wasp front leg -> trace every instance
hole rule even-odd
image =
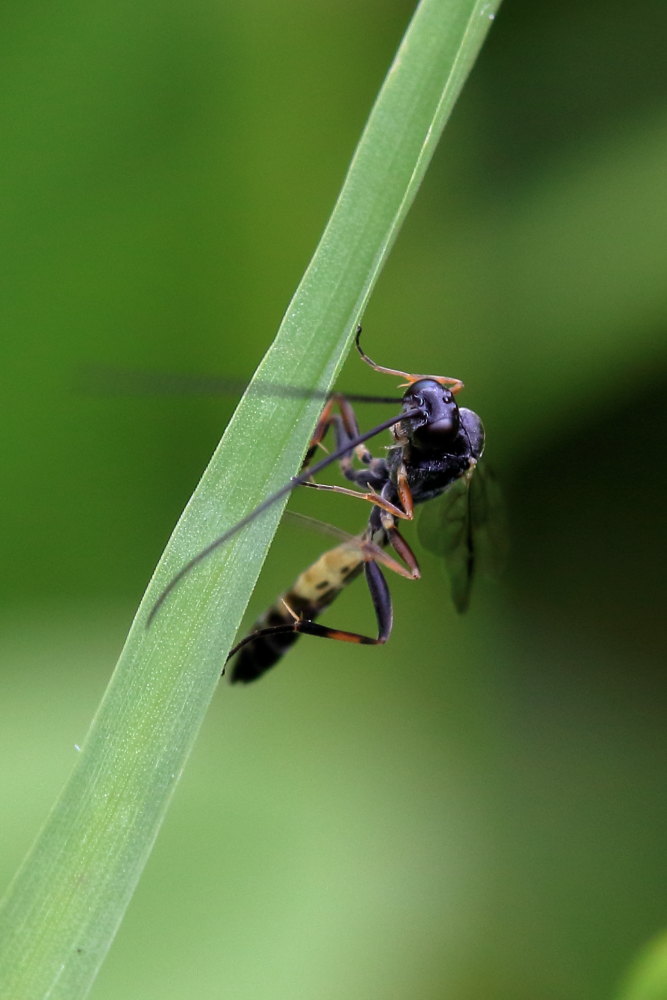
[[[322,443],[330,427],[334,429],[337,450],[343,448],[347,442],[355,440],[360,434],[359,427],[353,407],[343,395],[334,393],[328,401],[323,410],[311,439],[302,467],[304,470],[309,465],[317,449]],[[373,458],[365,445],[361,444],[352,449],[358,460],[369,465]],[[339,463],[342,472],[348,478],[354,478],[351,454],[342,458]],[[339,412],[333,412],[337,406]]]
[[[307,487],[323,491],[336,493],[365,500],[383,512],[383,525],[387,530],[394,525],[396,519],[412,520],[414,516],[414,503],[405,468],[401,463],[397,476],[396,486],[387,481],[386,466],[383,471],[382,478],[378,477],[378,481],[383,483],[381,492],[377,493],[373,488],[372,478],[363,471],[355,471],[351,477],[361,485],[369,486],[368,492],[362,492],[337,485],[317,483],[310,481],[301,484]]]

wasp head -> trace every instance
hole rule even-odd
[[[405,410],[410,412],[410,419],[403,424],[409,440],[419,448],[441,449],[457,436],[460,426],[459,408],[451,391],[432,379],[421,379],[412,383],[403,396],[403,405]]]

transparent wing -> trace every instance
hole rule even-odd
[[[495,478],[484,463],[478,463],[450,485],[440,498],[424,503],[418,523],[418,535],[424,547],[442,557],[450,580],[453,604],[460,613],[467,609],[474,576],[480,570],[492,576],[498,576],[502,570],[506,559],[507,543],[506,521],[502,494]]]

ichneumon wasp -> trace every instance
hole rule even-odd
[[[298,485],[360,498],[372,505],[365,531],[352,537],[331,527],[330,531],[344,539],[309,566],[260,618],[250,633],[234,646],[227,659],[235,659],[231,671],[231,682],[252,682],[276,664],[301,634],[363,644],[384,644],[390,637],[393,621],[392,601],[380,564],[409,579],[420,579],[418,559],[397,528],[397,521],[413,519],[415,506],[441,496],[437,531],[421,531],[422,542],[445,557],[451,582],[453,603],[459,612],[466,609],[478,557],[491,569],[501,559],[502,539],[491,523],[498,493],[480,461],[484,447],[484,429],[478,414],[457,404],[455,396],[464,386],[460,380],[443,376],[417,375],[377,365],[361,348],[359,326],[355,342],[362,360],[377,372],[405,378],[401,413],[361,434],[350,398],[336,392],[328,396],[307,450],[301,472],[190,560],[168,584],[149,613],[148,625],[175,586],[198,563]],[[347,585],[364,571],[377,622],[377,637],[320,625],[317,619]],[[313,476],[337,460],[342,474],[359,489],[314,482]],[[364,443],[388,428],[394,437],[385,457],[373,457]],[[330,429],[337,444],[333,453],[312,465],[311,460]],[[353,397],[370,402],[374,397]],[[398,559],[385,550],[392,549]]]

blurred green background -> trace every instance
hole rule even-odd
[[[95,1000],[213,998],[589,1000],[611,996],[640,947],[667,925],[666,684],[663,667],[664,552],[667,158],[666,6],[657,0],[632,8],[615,0],[543,5],[507,0],[364,318],[366,350],[385,365],[457,375],[466,380],[465,402],[486,419],[489,460],[505,486],[512,525],[512,561],[501,584],[481,582],[465,619],[455,617],[438,563],[424,553],[422,583],[393,580],[395,634],[385,650],[306,640],[254,689],[220,689],[131,908],[92,994]],[[81,373],[91,363],[133,370],[249,375],[267,347],[327,218],[363,123],[413,7],[409,2],[244,4],[26,2],[2,10],[3,222],[3,513],[1,758],[2,884],[10,878],[69,773],[149,575],[234,406],[234,399],[103,396],[82,392]],[[322,547],[322,539],[284,527],[274,547],[252,609],[260,611]],[[356,532],[361,516],[353,503],[307,494],[296,506]],[[370,602],[359,582],[327,615],[336,626],[371,628]],[[350,358],[339,384],[350,390],[387,393],[393,386]],[[364,428],[389,413],[360,408]]]

